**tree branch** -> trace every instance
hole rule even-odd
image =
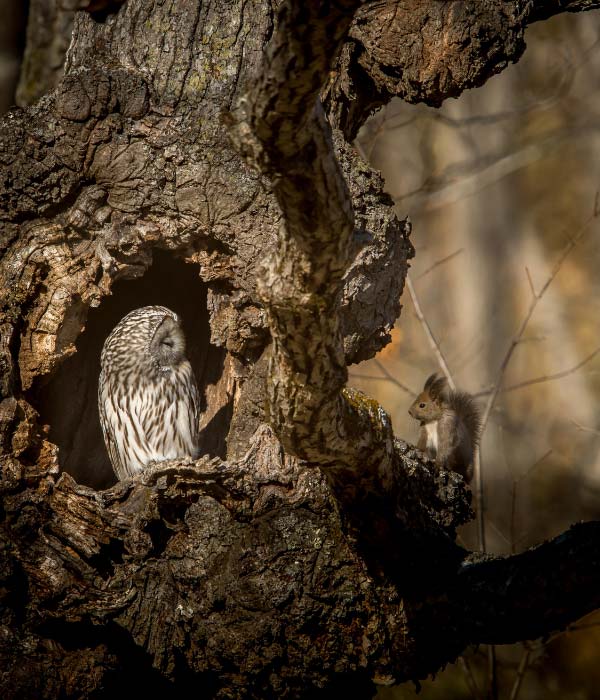
[[[566,12],[579,12],[596,9],[600,7],[600,2],[597,0],[532,0],[529,5],[527,19],[527,23],[531,23],[547,19],[558,14]]]
[[[509,700],[517,700],[525,674],[529,666],[529,660],[532,653],[530,647],[525,647],[517,672],[515,680],[512,687]]]
[[[352,204],[344,178],[335,156],[330,132],[318,98],[321,81],[328,73],[349,28],[353,12],[361,3],[349,0],[324,10],[321,2],[298,4],[287,2],[280,7],[276,29],[267,50],[263,72],[236,112],[235,137],[240,151],[271,178],[273,189],[283,215],[275,250],[266,258],[258,289],[268,312],[273,344],[268,386],[271,424],[287,450],[314,465],[354,467],[363,463],[366,453],[385,481],[390,479],[391,433],[389,421],[379,409],[374,410],[355,393],[343,392],[347,373],[337,307],[342,279],[350,260],[350,242],[354,227]]]
[[[429,644],[430,660],[437,655],[452,649],[455,658],[469,645],[488,644],[507,644],[547,636],[600,606],[600,522],[577,523],[556,538],[516,555],[508,557],[491,557],[487,555],[473,555],[464,561],[454,578],[445,580],[443,593],[438,596],[432,595],[427,606],[416,604],[415,609],[409,609],[412,630],[416,635],[416,649],[422,644]],[[435,640],[430,635],[427,641],[419,630],[437,628]]]
[[[567,369],[551,374],[543,375],[526,380],[501,388],[500,393],[506,393],[510,392],[533,385],[552,381],[563,378],[572,374],[588,363],[600,352],[600,347],[596,349],[575,365]],[[473,394],[474,397],[488,396],[492,393],[493,389],[488,389]]]
[[[545,636],[600,606],[600,522],[588,522],[575,524],[567,531],[553,539],[524,552],[507,558],[500,558],[464,566],[457,578],[464,604],[465,628],[471,643],[503,644]]]
[[[418,0],[408,3],[397,0],[382,0],[368,3],[357,13],[327,93],[327,103],[335,125],[342,129],[348,138],[354,138],[369,115],[396,95],[411,103],[423,102],[438,107],[446,98],[459,96],[465,89],[480,86],[489,78],[520,58],[525,48],[524,33],[528,24],[564,12],[579,12],[600,7],[600,0],[530,0],[524,3],[513,0],[462,0],[458,2],[440,2],[436,0]],[[415,60],[415,49],[422,58]]]

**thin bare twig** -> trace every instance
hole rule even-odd
[[[535,299],[536,294],[535,289],[531,275],[529,270],[527,266],[526,265],[525,269],[532,294],[532,295]]]
[[[499,369],[496,380],[494,383],[492,392],[486,403],[482,419],[482,425],[484,428],[501,387],[503,377],[515,349],[519,343],[538,303],[543,297],[548,288],[558,273],[568,255],[582,238],[589,225],[594,219],[596,215],[592,215],[584,224],[574,238],[570,239],[554,266],[548,278],[539,292],[535,294],[517,332],[512,339]]]
[[[478,685],[470,665],[465,657],[461,656],[458,660],[460,666],[464,674],[469,691],[474,699],[475,700],[483,700],[483,695]]]
[[[572,419],[571,418],[571,423],[573,423],[579,431],[586,432],[588,432],[596,435],[600,435],[600,430],[595,429],[587,426],[582,425],[576,421]]]
[[[481,465],[481,452],[480,445],[478,444],[474,447],[473,458],[474,484],[475,495],[476,511],[478,530],[478,543],[480,552],[486,552],[486,536],[485,529],[484,508],[485,504],[484,497],[483,481]],[[482,435],[485,427],[482,423],[481,433]]]
[[[406,284],[410,294],[416,314],[425,332],[432,350],[435,355],[439,365],[442,371],[445,376],[452,391],[456,391],[456,386],[446,361],[441,350],[440,346],[435,337],[423,313],[413,285],[410,276],[406,276]]]
[[[447,256],[435,262],[429,267],[419,274],[415,279],[418,280],[422,278],[431,272],[438,267],[444,264],[460,254],[464,252],[464,248],[461,248]]]
[[[565,259],[582,237],[594,217],[593,215],[586,222],[575,237],[568,242],[539,293],[535,293],[528,309],[517,332],[513,338],[502,362],[490,396],[486,404],[482,420],[484,428],[494,403],[500,390],[504,374],[516,347],[519,343],[537,305],[558,273]]]
[[[583,237],[592,221],[597,217],[597,207],[595,206],[592,214],[584,223],[574,237],[569,240],[553,267],[547,279],[539,292],[535,293],[530,303],[527,311],[516,333],[511,340],[500,366],[496,379],[492,386],[492,390],[485,405],[481,423],[481,432],[483,433],[498,395],[500,391],[505,372],[516,348],[519,343],[538,304],[545,294],[548,288],[558,273],[567,257]],[[485,529],[483,513],[484,498],[480,451],[481,446],[477,445],[474,454],[474,476],[478,517],[479,551],[485,551]]]
[[[389,381],[393,383],[406,393],[413,397],[414,397],[418,394],[400,382],[392,376],[384,376],[368,375],[356,373],[350,373],[349,378],[352,379],[375,380],[384,381]]]
[[[512,483],[511,494],[511,505],[510,528],[509,537],[510,535],[510,542],[511,554],[515,554],[516,548],[516,542],[515,538],[516,534],[516,510],[517,488],[517,480],[513,479]]]
[[[518,483],[522,481],[528,477],[535,468],[536,468],[544,461],[553,453],[553,449],[551,448],[539,458],[522,474],[515,479],[515,482]]]
[[[498,689],[497,666],[496,649],[495,645],[489,645],[487,651],[488,655],[489,695],[490,700],[498,700]]]
[[[526,647],[518,667],[517,673],[511,692],[509,700],[517,700],[525,674],[529,667],[529,663],[532,651],[529,647]]]
[[[492,520],[488,518],[487,522],[496,533],[497,533],[510,547],[511,543],[509,539],[502,531]]]
[[[600,347],[594,350],[593,352],[571,368],[552,374],[544,375],[520,382],[501,389],[499,393],[507,393],[529,386],[549,381],[553,381],[567,376],[573,373],[591,361],[594,357],[600,353]],[[472,396],[477,397],[488,396],[493,392],[493,388],[476,393]]]
[[[389,110],[384,109],[380,114],[375,128],[365,137],[361,139],[357,139],[355,142],[361,156],[365,162],[372,162],[372,158],[380,136],[386,131],[401,128],[409,125],[417,120],[417,115],[406,118],[403,114],[399,115],[389,116]],[[393,122],[399,118],[403,120],[398,123]],[[366,149],[364,144],[368,144],[368,150]]]
[[[390,381],[396,385],[404,391],[413,397],[417,395],[417,392],[414,391],[409,387],[405,385],[395,378],[385,367],[378,359],[374,359],[374,363],[384,376],[384,378]]]
[[[541,457],[537,459],[531,467],[525,472],[519,476],[513,479],[511,493],[511,506],[510,529],[510,538],[511,554],[515,554],[517,541],[516,538],[516,512],[517,490],[519,483],[529,476],[533,470],[547,458],[553,451],[552,447]]]

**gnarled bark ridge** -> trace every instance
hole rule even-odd
[[[113,697],[116,691],[180,692],[192,682],[208,697],[301,697],[410,679],[435,671],[474,642],[502,643],[540,636],[600,605],[598,523],[579,524],[556,540],[514,557],[479,559],[455,545],[455,528],[471,517],[469,494],[458,474],[436,472],[421,454],[395,437],[389,419],[376,402],[345,388],[347,364],[373,356],[389,339],[412,250],[409,222],[396,220],[380,177],[359,159],[349,142],[369,114],[395,94],[435,104],[487,79],[521,54],[525,25],[559,11],[591,9],[593,1],[357,2],[183,1],[79,2],[63,77],[32,106],[10,112],[1,123],[0,183],[2,316],[0,320],[0,444],[2,455],[0,526],[0,694],[4,697]],[[153,465],[138,477],[115,485],[99,430],[96,401],[100,348],[109,331],[131,308],[157,302],[181,314],[202,396],[202,459]],[[28,51],[40,45],[33,2]]]

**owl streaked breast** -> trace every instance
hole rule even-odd
[[[101,356],[101,368],[98,397],[100,418],[106,445],[115,474],[121,481],[142,470],[149,462],[185,457],[198,458],[199,394],[192,368],[185,354],[185,339],[178,316],[167,308],[160,306],[147,306],[132,311],[119,322],[105,341]]]

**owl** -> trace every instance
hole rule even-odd
[[[101,368],[98,394],[100,419],[108,453],[116,476],[122,480],[142,470],[149,462],[184,457],[198,458],[199,394],[192,368],[185,354],[185,339],[178,316],[167,308],[160,306],[146,306],[130,312],[116,326],[105,341],[101,355]]]

